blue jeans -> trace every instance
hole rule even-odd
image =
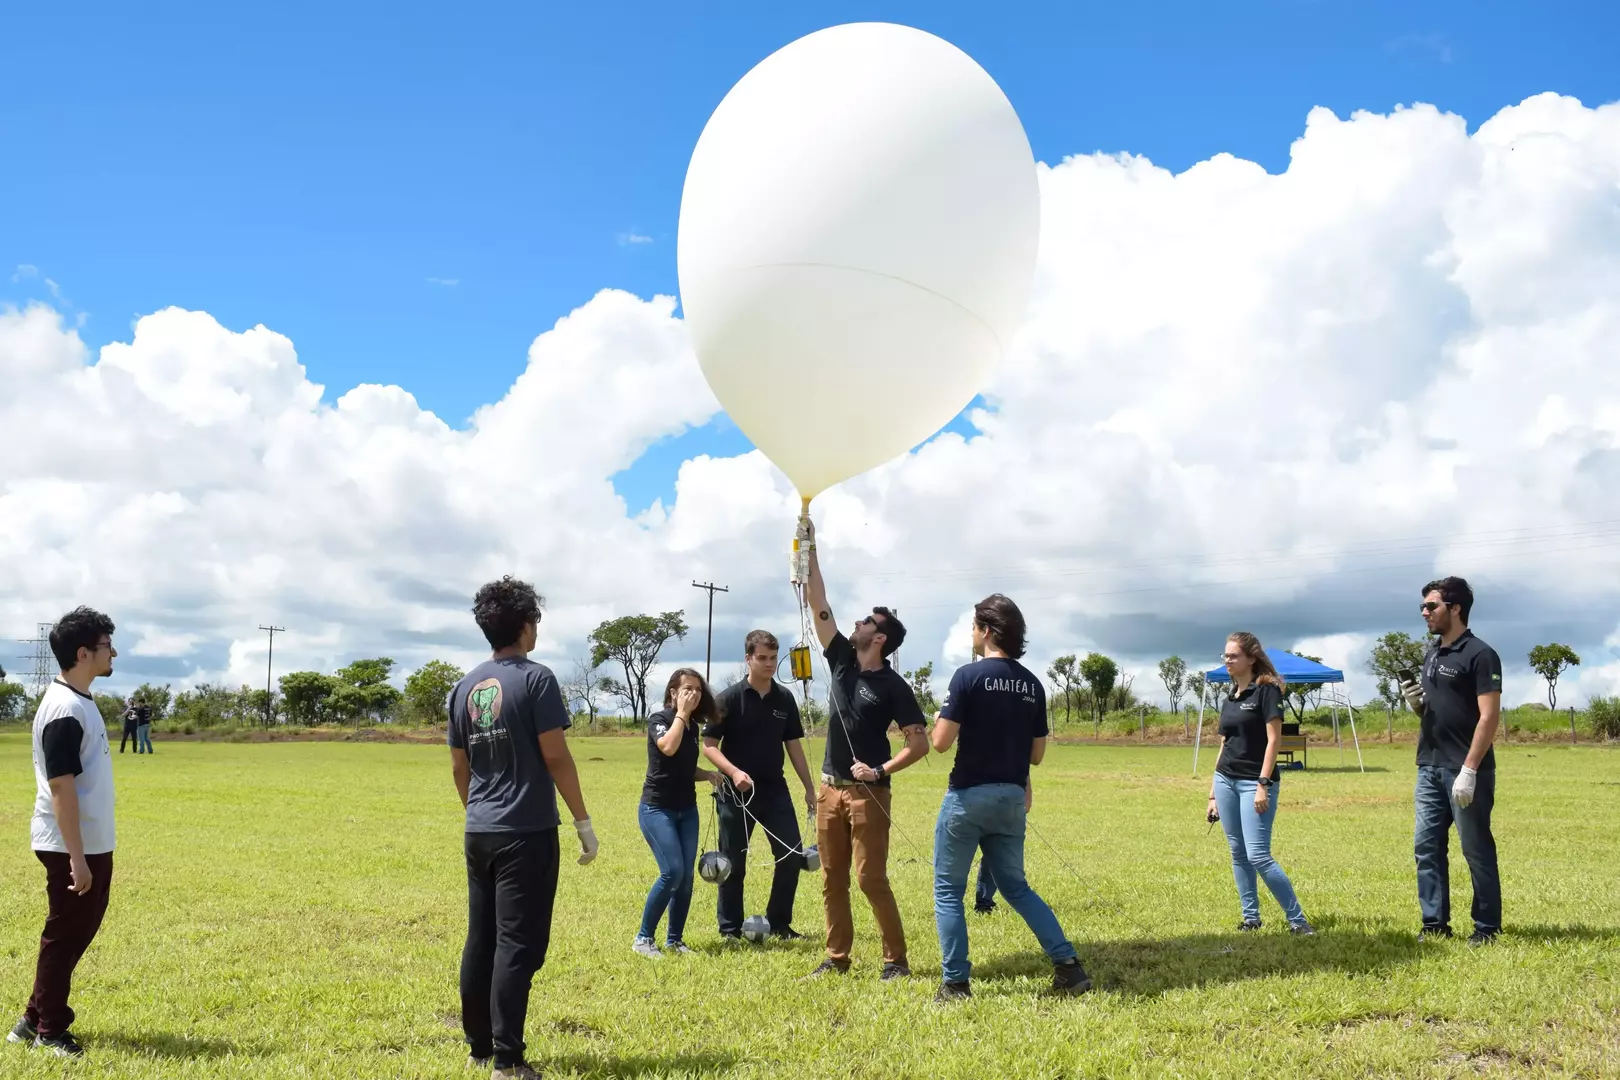
[[[1496,847],[1490,823],[1494,800],[1494,769],[1478,772],[1474,800],[1467,809],[1458,807],[1450,795],[1458,771],[1432,766],[1419,766],[1415,795],[1415,852],[1419,901],[1424,926],[1450,927],[1450,894],[1448,844],[1450,827],[1454,822],[1473,885],[1472,916],[1476,932],[1495,933],[1501,928],[1502,900]]]
[[[963,904],[975,851],[983,847],[985,863],[1009,905],[1023,918],[1054,965],[1076,960],[1076,951],[1064,934],[1052,910],[1029,885],[1024,874],[1024,845],[1026,822],[1023,787],[1012,784],[991,784],[947,791],[940,809],[935,836],[935,916],[942,953],[943,979],[947,982],[967,982],[970,977],[967,924]]]
[[[1306,920],[1289,878],[1271,854],[1271,833],[1278,808],[1280,785],[1275,779],[1271,784],[1268,809],[1263,816],[1255,811],[1254,798],[1258,781],[1250,779],[1232,779],[1217,773],[1213,784],[1217,808],[1232,856],[1233,873],[1239,895],[1241,912],[1245,921],[1259,922],[1260,912],[1257,879],[1263,879],[1292,927],[1303,924]]]
[[[150,724],[137,725],[136,734],[136,753],[153,753],[150,737]]]
[[[994,906],[994,900],[997,890],[997,886],[994,875],[990,868],[987,860],[981,859],[975,891],[975,905],[979,908],[989,908]]]
[[[668,914],[666,941],[670,945],[681,941],[692,895],[699,834],[700,815],[696,806],[673,810],[641,804],[638,816],[641,831],[653,852],[659,871],[659,877],[648,894],[638,934],[639,938],[652,938],[666,909]]]

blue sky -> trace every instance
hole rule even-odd
[[[646,294],[675,292],[675,226],[685,162],[710,111],[740,75],[775,48],[822,26],[862,19],[888,19],[931,29],[966,49],[997,78],[1021,114],[1038,158],[1128,149],[1177,170],[1223,150],[1280,170],[1311,106],[1386,111],[1398,103],[1432,102],[1477,124],[1503,106],[1545,89],[1575,95],[1591,106],[1620,96],[1620,19],[1614,3],[1189,2],[1122,4],[929,3],[466,4],[256,4],[45,5],[8,13],[0,53],[9,93],[0,134],[0,302],[45,298],[82,322],[90,345],[127,337],[132,318],[171,304],[208,311],[233,330],[262,323],[291,337],[313,377],[334,397],[359,382],[399,383],[454,425],[509,386],[533,337],[604,286]],[[670,488],[678,461],[697,452],[734,453],[747,444],[724,422],[651,450],[617,485],[634,509]]]

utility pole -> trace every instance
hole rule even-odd
[[[714,593],[719,592],[729,592],[729,588],[709,583],[701,583],[694,581],[692,587],[706,590],[708,594],[708,625],[706,650],[705,683],[711,682],[712,647],[712,632]]]
[[[267,670],[265,716],[265,724],[268,729],[271,722],[272,686],[273,640],[276,632],[285,632],[285,628],[274,626],[267,626],[260,624],[258,629],[269,632],[269,651],[267,657]]]

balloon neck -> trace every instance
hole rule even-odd
[[[808,516],[811,501],[811,497],[801,497],[801,516]]]

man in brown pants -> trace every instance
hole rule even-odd
[[[826,923],[826,958],[811,977],[848,971],[853,934],[849,887],[852,861],[858,885],[870,904],[882,935],[884,962],[881,979],[909,976],[903,924],[886,875],[891,819],[890,776],[926,756],[925,718],[911,688],[886,660],[904,642],[905,628],[889,609],[877,606],[869,616],[858,621],[848,637],[839,632],[832,617],[814,543],[813,526],[806,529],[810,540],[808,596],[817,633],[829,666],[832,711],[817,802],[817,835],[822,869]],[[890,758],[887,730],[892,723],[906,738],[902,751]]]

